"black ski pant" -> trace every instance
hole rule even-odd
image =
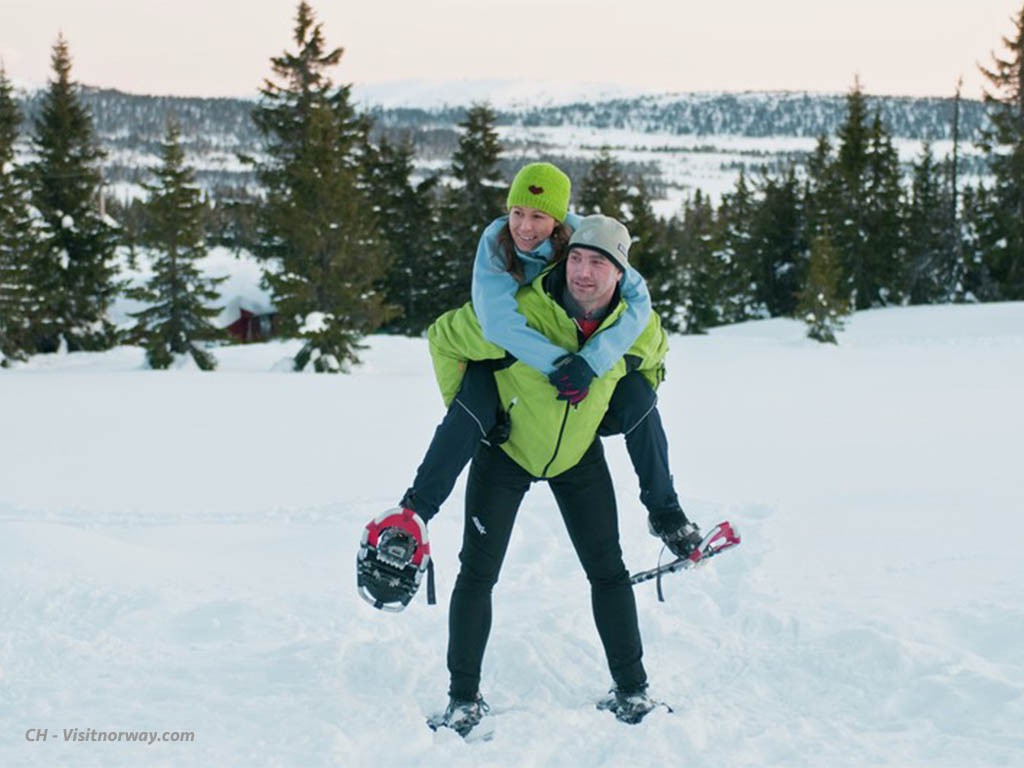
[[[494,364],[490,362],[469,362],[460,390],[434,435],[416,475],[401,504],[412,508],[425,520],[431,519],[450,494],[460,474],[481,443],[496,442],[495,433],[503,427],[499,422],[507,417],[501,410],[494,378]],[[628,451],[639,481],[641,501],[654,516],[664,510],[670,511],[679,507],[669,466],[667,440],[657,407],[656,393],[642,374],[633,370],[618,382],[599,432],[602,436],[624,434]]]
[[[491,627],[492,589],[497,582],[521,500],[535,479],[497,447],[480,444],[471,465],[466,495],[463,542],[460,557],[461,566],[451,598],[447,660],[450,677],[449,695],[460,700],[474,699],[479,689],[482,662]],[[590,583],[592,611],[613,680],[623,690],[638,689],[646,683],[636,605],[629,576],[622,559],[614,491],[600,440],[596,439],[577,466],[547,481],[554,495],[569,536]]]

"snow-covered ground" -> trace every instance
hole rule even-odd
[[[2,766],[708,766],[1024,766],[1024,483],[1020,471],[1024,428],[1024,304],[876,310],[855,315],[836,347],[813,344],[794,321],[770,320],[720,329],[705,337],[674,337],[661,401],[678,482],[691,517],[705,525],[727,517],[742,529],[744,544],[705,568],[665,578],[666,603],[658,604],[652,583],[636,587],[653,694],[676,707],[629,727],[593,707],[610,684],[590,617],[587,587],[546,487],[527,495],[495,600],[495,623],[482,688],[497,715],[494,741],[471,745],[423,726],[424,717],[445,704],[446,603],[458,566],[463,484],[431,527],[441,605],[428,608],[422,595],[402,614],[377,613],[355,594],[354,559],[362,525],[400,497],[442,412],[424,340],[373,337],[362,366],[347,376],[296,375],[272,370],[296,348],[289,342],[221,349],[219,373],[143,371],[140,349],[43,357],[0,374],[0,760]],[[649,535],[621,439],[606,443],[617,487],[627,565],[636,570],[653,566],[660,548]],[[154,731],[153,745],[89,740],[116,731]],[[161,741],[165,733],[193,732],[195,741]]]

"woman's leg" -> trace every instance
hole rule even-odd
[[[473,455],[481,440],[486,440],[495,428],[499,414],[499,402],[492,366],[485,362],[469,362],[460,390],[441,423],[436,430],[422,462],[417,470],[413,483],[401,500],[400,506],[414,510],[427,522],[433,517],[450,494],[460,474]]]
[[[608,411],[598,433],[604,436],[623,433],[627,449],[639,481],[641,501],[648,510],[652,525],[659,530],[674,530],[686,521],[680,506],[669,465],[667,439],[657,407],[657,394],[641,373],[634,371],[619,380],[610,402]]]
[[[575,467],[549,481],[562,515],[571,540],[591,585],[592,610],[613,680],[620,691],[640,691],[648,680],[642,661],[642,645],[633,590],[622,558],[613,485],[600,441],[596,441]]]
[[[533,479],[498,447],[481,444],[471,464],[466,494],[463,542],[460,557],[461,566],[451,598],[449,617],[449,639],[447,662],[450,675],[449,695],[454,699],[465,701],[472,700],[479,691],[482,661],[491,626],[491,599],[493,587],[497,581],[520,503]]]

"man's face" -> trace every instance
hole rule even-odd
[[[566,274],[570,294],[581,306],[588,310],[601,309],[610,303],[621,275],[617,267],[606,257],[597,251],[581,247],[573,247],[567,257]]]
[[[522,206],[513,206],[509,212],[509,228],[516,248],[524,252],[530,252],[538,248],[543,242],[549,238],[558,222],[551,216],[538,209]]]

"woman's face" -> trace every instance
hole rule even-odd
[[[514,243],[517,249],[524,252],[530,252],[536,249],[546,240],[550,237],[558,223],[556,219],[538,209],[522,206],[513,206],[509,212],[509,226]]]

